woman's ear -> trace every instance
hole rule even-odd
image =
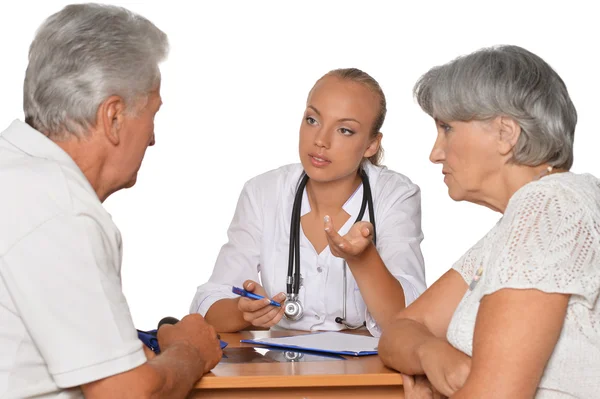
[[[368,158],[376,154],[380,147],[383,135],[380,131],[375,137],[371,139],[371,141],[369,145],[365,151],[363,156],[364,158]]]
[[[126,107],[123,98],[119,96],[110,96],[99,106],[97,116],[97,126],[102,129],[109,142],[115,146],[119,144],[121,131],[123,127],[125,116]]]
[[[499,116],[497,121],[500,129],[498,138],[499,150],[502,155],[507,155],[512,152],[513,149],[516,145],[521,133],[521,128],[519,124],[512,118],[505,116]]]

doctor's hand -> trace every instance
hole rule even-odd
[[[279,307],[271,305],[266,292],[262,286],[254,281],[250,280],[246,280],[243,285],[245,290],[265,297],[265,299],[256,300],[244,297],[239,298],[238,307],[242,314],[244,320],[254,326],[258,327],[269,328],[278,323],[284,315],[284,309],[283,304],[286,298],[285,293],[280,293],[271,298],[275,301],[283,305]]]
[[[373,245],[373,226],[370,222],[360,221],[354,224],[350,229],[347,234],[342,237],[337,233],[329,216],[325,216],[324,221],[324,226],[330,249],[333,255],[345,259],[347,262],[353,258],[359,258],[369,246]]]

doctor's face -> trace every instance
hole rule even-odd
[[[375,154],[379,146],[379,140],[373,138],[372,129],[379,110],[379,100],[376,94],[362,84],[332,76],[326,76],[316,83],[309,95],[306,108],[300,129],[299,150],[300,159],[305,171],[312,180],[323,182],[336,180],[356,174],[362,160]]]

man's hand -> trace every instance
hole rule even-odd
[[[156,357],[156,355],[149,347],[144,344],[143,347],[144,352],[147,360],[151,360]]]
[[[186,316],[176,324],[165,324],[160,327],[157,334],[157,338],[162,351],[164,351],[173,345],[180,344],[184,344],[193,347],[199,352],[204,364],[204,373],[208,372],[217,365],[222,356],[222,352],[217,334],[214,328],[206,322],[202,316],[198,314],[192,314]]]

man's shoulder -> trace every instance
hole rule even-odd
[[[54,161],[17,153],[0,148],[0,187],[3,187],[3,195],[0,195],[0,219],[4,222],[0,223],[0,255],[15,242],[45,222],[61,214],[74,212],[74,203],[72,194],[74,182],[67,171]]]
[[[39,206],[47,205],[44,203],[49,200],[53,205],[64,206],[68,201],[68,197],[69,188],[68,177],[62,167],[57,162],[25,154],[21,155],[15,154],[6,154],[0,147],[0,184],[13,199],[26,202],[33,201]],[[0,201],[8,199],[5,196],[1,196]]]

